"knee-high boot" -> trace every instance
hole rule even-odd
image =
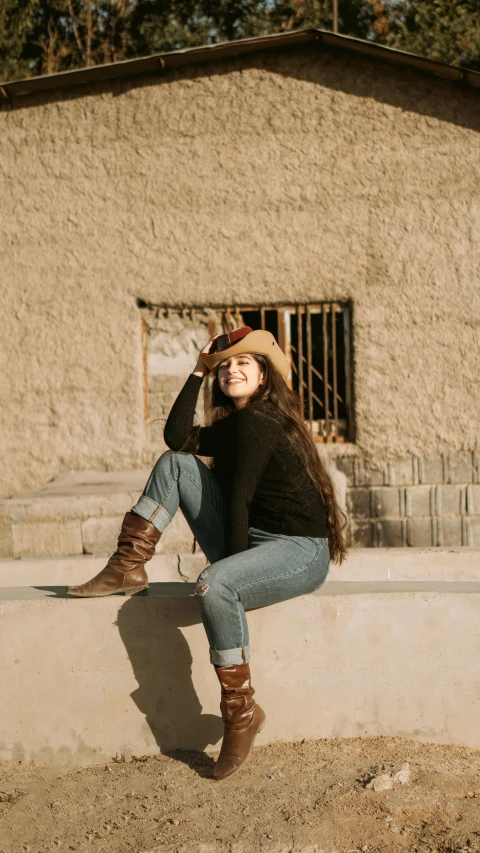
[[[266,718],[263,710],[255,702],[253,698],[254,690],[251,685],[250,669],[248,662],[238,665],[216,667],[215,670],[221,686],[221,712],[225,727],[221,750],[213,771],[214,776],[219,780],[229,777],[239,769],[247,760],[251,752],[256,735],[263,728]]]
[[[144,567],[146,562],[151,559],[155,551],[155,547],[160,538],[161,534],[154,525],[135,513],[127,512],[123,520],[118,540],[117,550],[109,559],[103,570],[91,580],[79,586],[71,586],[67,588],[67,594],[79,597],[91,597],[104,596],[116,593],[123,593],[127,596],[148,588],[148,578]]]

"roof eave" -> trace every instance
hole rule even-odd
[[[0,84],[0,94],[9,101],[39,92],[134,76],[162,74],[178,67],[218,60],[258,52],[314,43],[327,49],[349,51],[394,64],[415,69],[476,88],[480,88],[480,73],[390,48],[367,41],[318,29],[309,29],[238,40],[207,46],[188,48],[134,59],[8,82]]]

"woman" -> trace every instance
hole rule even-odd
[[[245,610],[261,607],[314,591],[325,581],[330,560],[341,563],[346,552],[342,534],[346,519],[336,502],[333,486],[301,417],[297,396],[286,384],[289,362],[271,333],[245,327],[212,339],[202,351],[195,367],[174,403],[166,423],[164,436],[169,449],[158,459],[139,502],[124,517],[117,550],[97,577],[81,586],[67,589],[74,596],[99,596],[122,592],[132,594],[147,588],[148,580],[144,566],[179,506],[210,564],[197,579],[195,595],[210,645],[210,657],[221,686],[221,709],[225,730],[220,754],[213,773],[220,780],[235,773],[249,756],[255,737],[265,723],[264,711],[254,701],[249,668],[250,650]],[[211,389],[209,426],[193,426],[196,404],[202,381],[211,370],[215,377]],[[210,469],[195,454],[214,458]]]

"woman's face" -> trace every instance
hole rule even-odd
[[[254,357],[250,354],[242,354],[229,357],[220,363],[217,373],[217,378],[221,389],[224,394],[232,399],[236,407],[240,408],[245,405],[249,397],[255,393],[264,380],[264,375]]]

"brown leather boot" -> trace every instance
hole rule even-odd
[[[212,774],[218,779],[225,779],[237,771],[247,760],[251,752],[256,735],[264,726],[266,719],[264,712],[255,702],[253,698],[254,690],[251,685],[250,669],[248,663],[215,668],[221,685],[221,712],[225,730],[220,753]]]
[[[67,588],[67,594],[79,597],[94,597],[122,593],[128,596],[148,588],[148,579],[144,566],[147,561],[151,559],[155,551],[155,547],[160,538],[161,534],[153,524],[136,514],[128,511],[123,520],[121,529],[118,539],[118,547],[103,570],[91,580],[79,586],[72,586]]]

